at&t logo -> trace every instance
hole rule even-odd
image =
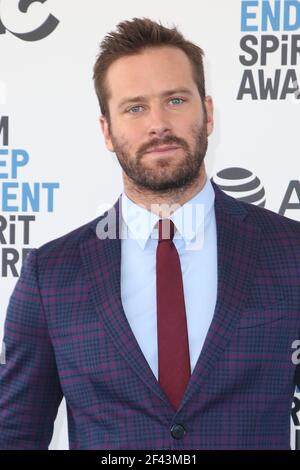
[[[260,179],[250,171],[244,168],[236,167],[230,167],[219,171],[212,179],[225,193],[239,200],[259,206],[264,208],[266,205],[266,194],[264,186]],[[286,215],[286,211],[297,211],[298,216],[300,209],[300,180],[295,179],[289,182],[280,206],[277,212],[281,215]]]

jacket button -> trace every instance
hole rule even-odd
[[[174,424],[171,429],[171,434],[173,438],[178,439],[182,439],[185,434],[186,434],[186,430],[185,429],[182,425],[178,424]]]

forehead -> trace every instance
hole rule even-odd
[[[164,89],[169,89],[189,86],[192,89],[196,87],[193,76],[193,71],[191,62],[187,55],[180,49],[176,47],[164,46],[162,47],[148,48],[142,52],[132,55],[128,55],[118,59],[110,65],[107,72],[106,81],[110,99],[114,101],[122,98],[127,95],[141,95],[154,93]]]

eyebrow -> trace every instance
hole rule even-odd
[[[160,95],[162,98],[166,96],[175,94],[182,93],[192,96],[194,94],[189,89],[182,87],[184,88],[178,88],[170,90],[167,90],[161,93]],[[132,103],[133,102],[144,101],[148,98],[145,96],[143,96],[139,95],[141,96],[129,97],[125,98],[119,103],[118,107],[119,109],[123,107],[126,104]]]

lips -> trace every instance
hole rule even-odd
[[[177,149],[180,147],[174,146],[159,146],[161,147],[157,147],[153,148],[146,152],[146,153],[159,152],[164,152]]]

